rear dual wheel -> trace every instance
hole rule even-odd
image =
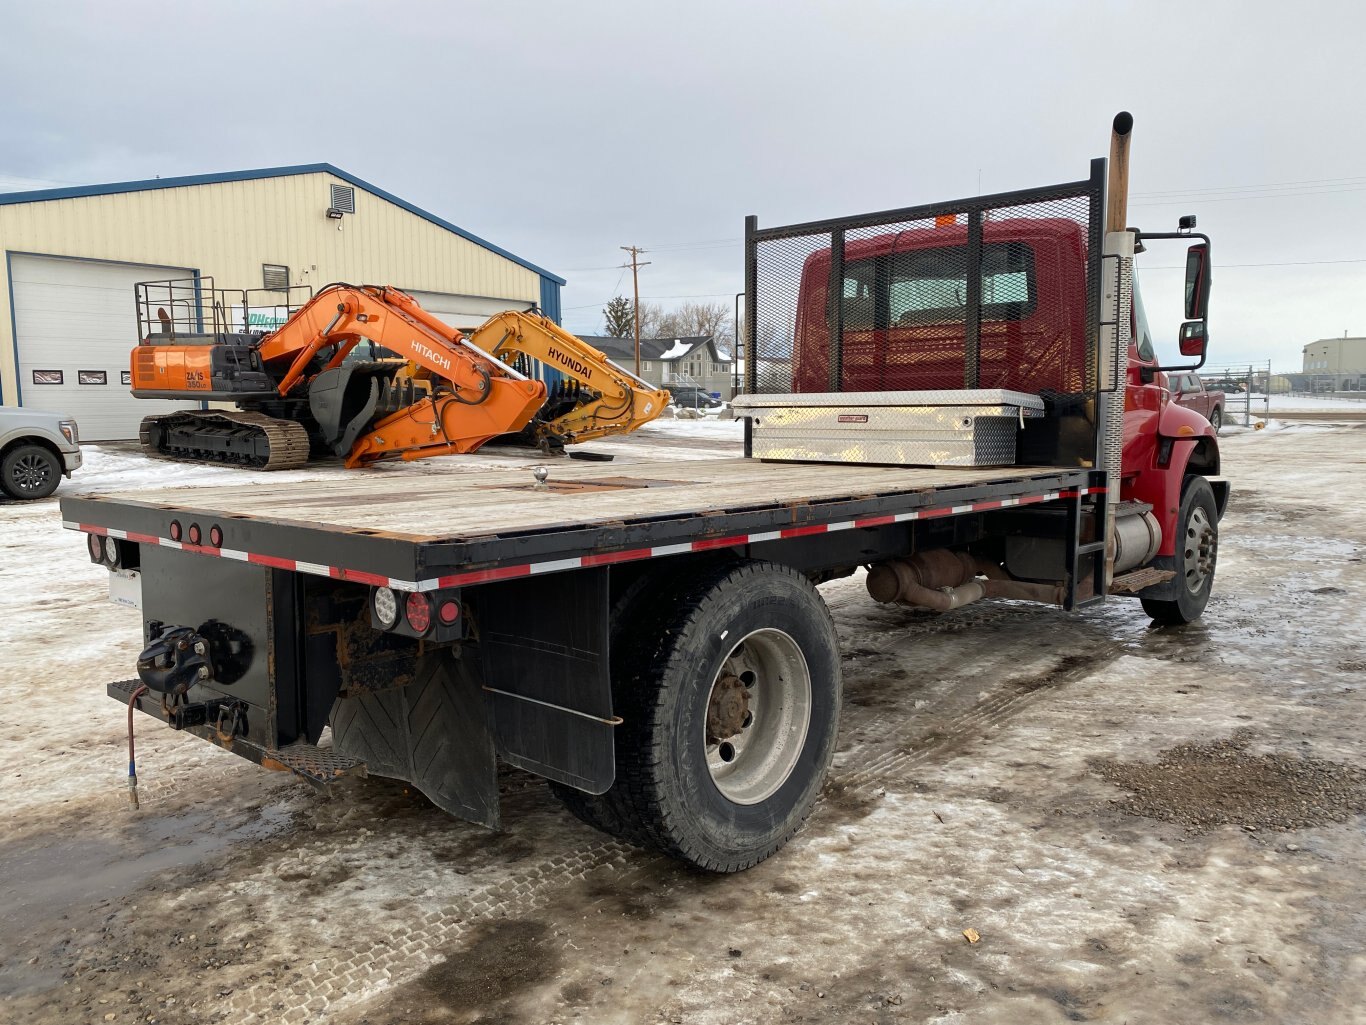
[[[614,704],[623,721],[616,731],[617,780],[607,793],[595,798],[556,788],[579,817],[622,838],[654,848],[709,871],[732,872],[750,867],[779,850],[801,826],[816,801],[834,749],[842,694],[838,649],[833,623],[819,594],[804,576],[782,565],[754,562],[715,566],[677,580],[663,592],[640,596],[640,610],[622,610],[613,659]]]

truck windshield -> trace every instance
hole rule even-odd
[[[966,248],[958,246],[896,253],[891,256],[852,262],[846,266],[843,288],[845,330],[962,321],[967,300]],[[1033,252],[1029,245],[1017,242],[984,245],[982,263],[982,319],[1007,321],[1024,319],[1032,313],[1036,300]]]

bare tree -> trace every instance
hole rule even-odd
[[[658,336],[667,337],[711,336],[723,341],[730,338],[733,321],[729,306],[723,302],[708,303],[688,302],[663,315],[658,326]]]
[[[642,338],[650,338],[661,337],[668,333],[663,327],[665,315],[661,307],[656,304],[642,301],[640,305],[640,333]]]

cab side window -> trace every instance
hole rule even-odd
[[[1134,275],[1131,311],[1131,330],[1139,358],[1147,364],[1157,361],[1138,285],[1137,274]],[[1172,380],[1172,388],[1176,389],[1175,376]]]

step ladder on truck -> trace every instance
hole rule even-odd
[[[1134,253],[1164,239],[1188,245],[1182,354],[1204,361],[1210,242],[1186,218],[1177,232],[1144,233],[1126,227],[1128,115],[1118,117],[1109,158],[1092,161],[1088,177],[1044,188],[780,227],[746,226],[746,267],[744,458],[619,466],[611,477],[580,465],[434,478],[396,494],[390,475],[362,471],[341,483],[238,486],[62,499],[65,525],[85,533],[91,559],[109,568],[113,593],[140,608],[145,647],[130,679],[108,684],[108,694],[132,708],[273,769],[290,770],[321,786],[352,773],[407,779],[450,814],[498,825],[497,761],[542,775],[574,814],[606,832],[716,872],[740,871],[774,854],[799,828],[816,800],[833,752],[842,701],[837,636],[816,585],[866,569],[870,598],[944,612],[984,599],[1023,599],[1076,611],[1115,595],[1138,597],[1147,616],[1168,624],[1199,617],[1214,581],[1220,517],[1229,497],[1215,436],[1206,421],[1170,400],[1137,290]]]

